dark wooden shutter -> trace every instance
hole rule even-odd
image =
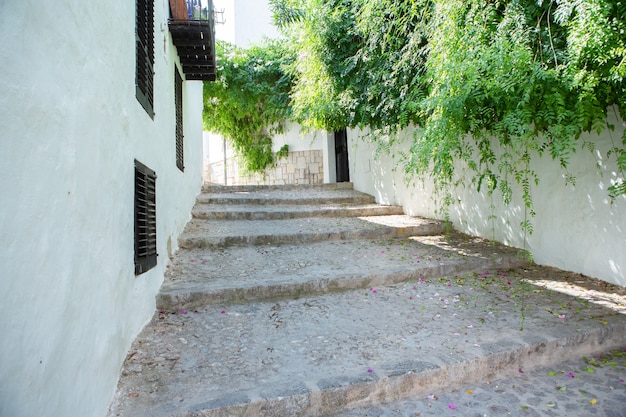
[[[136,97],[150,116],[154,118],[154,90],[153,86],[154,76],[153,68],[154,64],[154,7],[153,0],[136,0]]]
[[[135,160],[135,178],[134,225],[135,247],[135,274],[139,275],[154,267],[157,263],[157,234],[156,211],[156,173],[139,162]]]
[[[175,98],[176,120],[176,166],[182,171],[184,171],[184,147],[183,124],[183,83],[182,78],[177,69],[175,69]]]

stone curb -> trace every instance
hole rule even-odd
[[[270,210],[257,210],[247,209],[243,206],[241,210],[233,211],[214,211],[201,208],[197,208],[192,211],[192,216],[197,219],[216,220],[276,220],[291,219],[313,217],[355,217],[372,216],[395,215],[402,215],[403,211],[402,207],[396,206],[388,206],[372,205],[370,206],[334,207],[322,207],[304,210],[290,210],[286,207],[277,206]]]
[[[266,235],[244,236],[206,237],[190,237],[183,234],[179,241],[179,246],[184,249],[199,248],[211,248],[228,247],[242,245],[252,245],[257,246],[270,244],[275,245],[345,240],[382,239],[401,238],[415,236],[430,236],[444,234],[444,225],[441,223],[433,223],[416,226],[400,227],[396,228],[392,227],[382,227],[368,230],[321,233],[282,234]]]
[[[308,184],[275,185],[238,185],[230,186],[210,184],[203,184],[202,191],[206,193],[220,193],[243,192],[281,190],[353,190],[353,183],[349,182],[342,182],[340,183]]]
[[[560,338],[553,338],[548,335],[536,336],[533,344],[513,339],[493,344],[491,354],[445,364],[416,361],[388,366],[381,371],[312,382],[304,386],[294,386],[281,393],[270,390],[256,394],[238,395],[194,406],[187,412],[176,415],[180,417],[242,417],[251,416],[268,417],[291,416],[331,416],[335,413],[354,407],[389,402],[478,381],[496,372],[500,375],[517,373],[520,369],[530,370],[545,363],[555,363],[574,358],[622,347],[626,344],[626,327],[622,324],[611,324],[601,328]]]
[[[299,206],[310,205],[335,204],[373,204],[375,201],[373,197],[364,195],[362,196],[358,195],[342,197],[322,198],[316,197],[308,198],[304,197],[296,199],[292,198],[263,198],[261,197],[241,198],[221,197],[208,194],[198,196],[197,203],[211,205],[255,205],[264,206],[287,205]]]
[[[206,288],[195,290],[162,290],[157,297],[157,308],[168,311],[174,311],[178,309],[194,309],[204,306],[222,304],[237,304],[255,301],[264,301],[287,298],[296,299],[301,297],[364,288],[371,286],[386,286],[419,279],[431,279],[482,272],[487,269],[510,269],[526,266],[529,262],[512,255],[502,255],[486,258],[465,258],[458,260],[440,262],[437,267],[429,266],[419,267],[409,271],[397,273],[369,275],[365,274],[340,277],[329,279],[316,279],[302,283],[259,285],[245,288],[241,287],[211,291]]]

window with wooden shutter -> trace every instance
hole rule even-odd
[[[154,90],[153,86],[154,78],[154,7],[153,0],[136,0],[136,96],[138,100],[142,105],[151,118],[154,118]]]
[[[154,267],[157,263],[157,234],[156,211],[156,173],[139,162],[135,160],[135,180],[134,217],[135,274],[139,275]]]
[[[184,172],[184,147],[183,124],[183,83],[182,78],[177,69],[175,69],[175,95],[176,129],[176,165],[180,170]]]

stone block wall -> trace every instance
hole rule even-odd
[[[223,161],[216,162],[205,167],[204,177],[207,182],[222,185],[268,185],[319,184],[323,183],[323,155],[322,150],[290,151],[287,156],[276,161],[276,166],[268,169],[262,174],[246,174],[241,171],[235,158],[227,158],[225,171]]]

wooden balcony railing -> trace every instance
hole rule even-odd
[[[216,77],[215,61],[214,13],[212,0],[169,0],[171,15],[168,24],[171,35],[178,52],[186,80],[197,80],[214,81]]]

